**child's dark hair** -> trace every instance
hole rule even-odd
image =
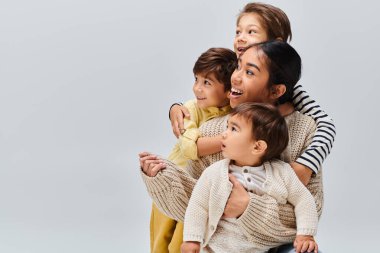
[[[237,61],[237,56],[232,50],[224,48],[209,48],[206,52],[202,53],[195,63],[193,70],[193,74],[198,74],[202,73],[207,75],[213,73],[218,81],[222,83],[225,91],[229,91],[231,88],[231,76],[236,67]]]
[[[242,103],[233,109],[230,115],[232,116],[237,115],[242,117],[249,122],[252,126],[252,136],[254,140],[264,140],[267,144],[267,149],[264,155],[261,160],[263,162],[276,158],[280,158],[281,153],[284,151],[287,146],[289,141],[289,137],[287,125],[285,119],[281,115],[275,106],[269,104],[257,103]]]
[[[260,16],[261,25],[264,27],[268,36],[268,40],[275,40],[279,38],[285,42],[289,40],[290,41],[292,37],[290,22],[286,14],[280,9],[274,6],[267,4],[255,2],[256,3],[249,3],[245,5],[243,9],[239,14],[237,21],[237,25],[243,16],[247,14],[254,13]]]
[[[301,58],[295,49],[287,43],[279,40],[274,40],[255,44],[248,46],[245,51],[252,47],[256,47],[258,52],[262,51],[265,56],[264,59],[267,63],[269,75],[269,80],[268,84],[269,88],[274,85],[283,84],[286,86],[286,91],[277,101],[278,104],[281,104],[292,101],[294,87],[301,77],[301,73],[302,63]]]

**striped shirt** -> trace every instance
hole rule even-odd
[[[317,125],[317,129],[315,133],[311,144],[307,148],[304,153],[295,161],[306,166],[312,170],[317,173],[327,156],[330,152],[333,145],[335,139],[336,131],[335,126],[332,119],[327,115],[317,103],[317,102],[310,97],[300,84],[294,87],[293,102],[295,109],[303,114],[307,115],[313,118]]]

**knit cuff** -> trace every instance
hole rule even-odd
[[[183,169],[179,168],[169,161],[163,159],[166,164],[166,168],[162,170],[154,177],[150,177],[141,172],[142,177],[148,191],[148,192],[156,206],[167,216],[178,221],[183,221],[184,219],[186,209],[191,193],[196,181]]]
[[[156,176],[152,177],[148,176],[142,171],[140,173],[145,184],[148,192],[150,195],[156,193],[162,192],[168,190],[170,187],[170,180],[164,176],[162,174],[160,170]]]
[[[315,236],[317,232],[317,229],[307,228],[297,228],[297,235],[306,235]]]
[[[202,245],[204,242],[204,240],[202,235],[190,234],[188,234],[184,233],[183,236],[183,240],[184,242],[189,241],[200,242]]]

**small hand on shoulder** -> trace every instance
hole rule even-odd
[[[173,133],[177,138],[184,132],[184,118],[190,119],[190,115],[188,110],[185,106],[178,104],[173,104],[170,109],[169,114],[170,119],[172,127]]]

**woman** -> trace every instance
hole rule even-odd
[[[274,48],[267,56],[258,52],[248,52],[239,58],[239,65],[232,75],[231,80],[232,85],[230,102],[231,108],[245,102],[263,102],[273,104],[288,104],[291,100],[294,86],[300,78],[301,64],[296,62],[286,51],[276,50],[276,46],[280,48],[283,42],[276,41],[266,43]],[[236,218],[241,229],[250,241],[268,247],[273,247],[293,240],[295,235],[295,219],[293,207],[288,204],[278,204],[269,194],[260,196],[253,193],[248,193],[241,185],[235,184],[229,200],[224,211],[225,218]],[[179,168],[167,161],[160,160],[156,156],[142,152],[140,161],[143,171],[142,175],[148,190],[156,205],[167,215],[177,220],[183,220],[184,215],[191,192],[196,180],[207,166],[221,159],[221,154],[217,153],[202,157],[198,160],[190,162],[186,169]],[[290,144],[283,154],[283,161],[292,162],[296,160],[310,143],[316,129],[316,125],[312,118],[293,111],[289,113],[283,111],[282,113],[285,117],[289,128]],[[200,129],[203,137],[218,136],[226,127],[227,116],[213,119],[203,124]],[[321,172],[313,175],[307,187],[312,194],[316,202],[318,212],[320,216],[323,198]],[[230,199],[238,199],[237,203],[231,203]],[[288,75],[296,69],[296,75]],[[161,169],[162,173],[157,174]]]

